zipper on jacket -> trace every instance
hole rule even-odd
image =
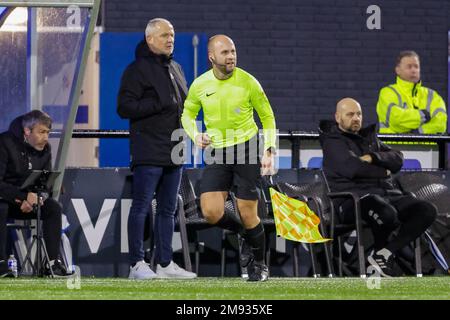
[[[417,95],[417,91],[416,89],[417,83],[415,83],[412,90],[412,97],[415,97]],[[415,105],[412,106],[416,109],[417,109],[419,108]]]

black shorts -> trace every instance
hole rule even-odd
[[[249,149],[250,141],[254,142],[253,137],[251,140],[243,144],[232,147],[221,149],[215,149],[212,153],[217,160],[205,166],[200,184],[200,192],[204,193],[208,192],[233,191],[238,199],[249,200],[257,200],[259,196],[257,186],[261,177],[261,167],[258,153],[254,151],[251,146]],[[225,161],[233,158],[229,155],[232,151],[234,154],[233,161]]]

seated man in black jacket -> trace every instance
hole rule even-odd
[[[375,124],[362,129],[362,111],[358,102],[350,98],[345,98],[338,102],[334,121],[320,121],[320,140],[324,155],[323,169],[328,181],[331,191],[349,191],[358,194],[361,200],[361,210],[362,218],[370,227],[374,236],[374,252],[368,259],[371,265],[383,276],[393,276],[393,259],[396,252],[406,246],[424,232],[433,222],[438,211],[431,203],[417,199],[409,195],[403,195],[401,191],[394,188],[390,174],[400,171],[403,163],[403,156],[401,152],[393,149],[384,144],[377,138]],[[355,218],[352,209],[352,202],[343,200],[337,207],[340,217],[344,223],[353,223]],[[394,237],[393,233],[394,229],[398,231]]]
[[[11,123],[9,130],[0,134],[0,278],[9,275],[6,259],[7,221],[8,217],[16,219],[32,219],[37,217],[32,208],[40,200],[42,205],[43,234],[49,258],[49,264],[56,276],[67,276],[66,268],[58,258],[59,249],[61,240],[61,207],[59,203],[47,195],[38,200],[36,193],[22,191],[20,187],[33,170],[51,170],[51,152],[48,139],[52,121],[48,115],[38,110],[34,110],[17,118]],[[51,273],[47,264],[44,272],[49,276]]]

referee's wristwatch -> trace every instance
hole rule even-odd
[[[276,155],[276,149],[274,147],[270,147],[267,149],[265,150],[267,151],[272,155]]]

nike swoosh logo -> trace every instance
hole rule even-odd
[[[206,97],[208,97],[216,93],[217,92],[212,92],[214,93],[208,93],[210,94],[206,93]]]

